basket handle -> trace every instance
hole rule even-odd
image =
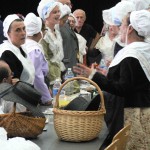
[[[68,82],[75,80],[85,80],[89,82],[97,88],[95,89],[97,89],[100,96],[101,104],[101,108],[100,109],[104,112],[106,112],[104,102],[104,97],[102,92],[100,88],[96,83],[89,79],[84,77],[74,77],[70,79],[67,79],[60,87],[56,96],[56,101],[54,107],[54,108],[58,108],[59,106],[59,96],[62,89]]]

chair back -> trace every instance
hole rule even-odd
[[[118,150],[125,150],[129,137],[130,134],[131,124],[128,124],[125,126],[117,133],[116,134],[113,138],[112,142],[118,139],[119,139],[119,145]]]
[[[105,150],[120,150],[119,147],[119,139],[112,141],[113,142],[104,149]]]

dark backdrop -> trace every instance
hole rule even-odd
[[[102,10],[107,9],[113,6],[121,0],[71,0],[73,5],[73,7],[72,11],[73,11],[78,8],[82,9],[86,12],[87,16],[87,23],[91,24],[98,32],[100,32],[103,24],[102,15]],[[25,16],[26,14],[30,12],[35,12],[33,13],[37,14],[37,7],[40,0],[1,0],[0,11],[1,18],[2,20],[9,14],[15,13],[19,13]]]
[[[90,24],[99,32],[101,31],[103,24],[102,14],[102,10],[108,9],[112,7],[121,0],[72,0],[73,6],[73,11],[78,8],[80,9],[80,8],[84,10],[86,13],[87,18],[86,22]]]

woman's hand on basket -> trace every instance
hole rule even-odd
[[[92,65],[91,68],[88,67],[80,63],[77,63],[77,65],[73,67],[73,71],[78,74],[77,76],[87,77],[88,78],[90,74],[91,74],[94,67]]]

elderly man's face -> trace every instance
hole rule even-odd
[[[77,23],[78,21],[77,26],[78,27],[82,27],[86,19],[85,12],[81,10],[78,10],[73,13],[76,18],[77,18]]]
[[[60,3],[68,5],[70,8],[71,9],[72,9],[72,5],[70,0],[58,0],[59,3],[60,1]]]

